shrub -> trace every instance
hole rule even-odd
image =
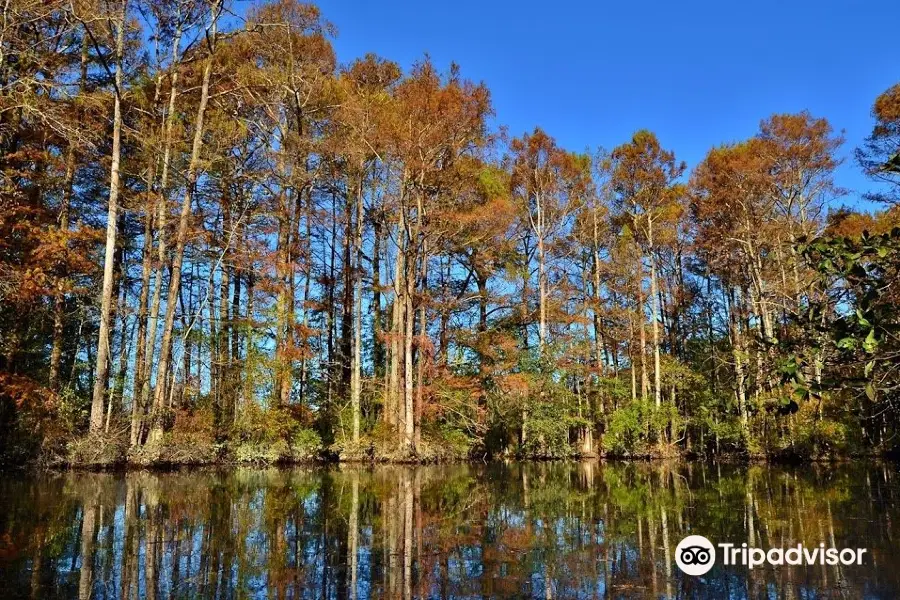
[[[104,467],[119,464],[125,461],[129,441],[127,431],[116,429],[108,434],[103,432],[92,434],[76,439],[68,444],[67,463],[82,466]]]
[[[616,456],[643,456],[653,453],[666,452],[664,433],[669,427],[673,437],[680,434],[682,423],[676,407],[670,402],[663,402],[658,409],[650,402],[635,401],[616,410],[610,415],[603,440],[604,449],[608,454]]]
[[[647,451],[646,439],[647,423],[643,402],[632,402],[627,405],[613,411],[609,417],[603,441],[604,450],[609,454],[617,456],[627,456],[633,454],[641,454]]]
[[[279,408],[264,409],[255,402],[246,405],[239,415],[234,427],[232,438],[235,445],[234,455],[237,462],[256,463],[272,463],[282,461],[307,460],[317,457],[323,450],[322,439],[316,431],[306,426],[306,411],[302,408],[294,406]]]
[[[291,458],[295,460],[306,460],[315,458],[323,451],[323,443],[320,435],[314,430],[307,428],[299,428],[294,433],[291,439],[290,448]]]
[[[561,458],[570,456],[574,453],[569,440],[569,428],[572,423],[564,405],[556,398],[551,396],[532,402],[529,408],[526,440],[521,450],[526,456],[544,458]]]
[[[250,442],[239,444],[235,450],[235,461],[242,463],[270,464],[278,462],[290,456],[290,449],[285,441],[279,439],[279,441],[268,443],[254,443]]]

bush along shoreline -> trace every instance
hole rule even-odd
[[[456,462],[486,462],[498,460],[580,460],[591,459],[637,461],[658,460],[721,461],[793,463],[815,461],[831,462],[859,459],[899,459],[897,448],[863,449],[848,446],[845,439],[826,435],[834,429],[834,424],[812,423],[808,435],[796,437],[793,444],[780,444],[768,448],[723,435],[671,443],[654,441],[668,436],[664,428],[652,433],[653,421],[645,422],[631,430],[614,418],[614,425],[586,451],[581,427],[555,428],[547,432],[534,429],[535,442],[523,447],[518,439],[502,446],[485,437],[477,439],[436,429],[425,431],[411,453],[398,444],[388,429],[376,426],[355,442],[346,438],[327,442],[314,427],[285,416],[284,411],[266,411],[255,408],[229,435],[217,437],[210,415],[178,413],[161,439],[130,448],[127,426],[77,438],[22,460],[10,461],[0,466],[61,469],[175,468],[198,466],[257,466],[346,463],[381,464],[422,464]],[[554,431],[557,439],[549,437]]]

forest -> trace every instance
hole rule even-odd
[[[470,81],[455,63],[443,71],[426,56],[408,69],[373,53],[340,65],[331,44],[338,31],[315,6],[292,0],[258,2],[239,12],[224,0],[5,0],[0,21],[0,462],[85,465],[291,462],[315,459],[407,461],[502,458],[713,456],[784,459],[887,455],[900,448],[900,82],[872,101],[871,132],[858,148],[848,148],[839,125],[807,112],[763,115],[752,138],[723,142],[690,168],[651,131],[640,130],[614,148],[566,149],[539,126],[526,133],[508,131],[494,112],[487,83]],[[833,176],[846,157],[873,182],[869,190],[841,190]]]

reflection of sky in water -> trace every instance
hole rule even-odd
[[[74,473],[8,477],[0,480],[0,597],[5,598],[382,598],[593,597],[766,598],[892,598],[900,596],[900,562],[893,525],[900,515],[896,468],[891,465],[807,465],[800,468],[630,463],[538,463],[519,465],[289,469],[110,474]],[[674,548],[684,535],[699,533],[716,542],[746,543],[766,548],[803,544],[869,548],[863,566],[764,567],[752,570],[718,564],[703,577],[683,576],[674,564]]]

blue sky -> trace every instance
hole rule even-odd
[[[713,145],[753,136],[761,119],[773,113],[808,110],[827,119],[848,138],[842,153],[848,158],[837,175],[837,184],[858,191],[871,186],[852,163],[852,150],[871,129],[870,109],[875,97],[900,79],[900,49],[897,45],[900,1],[774,0],[657,2],[558,1],[554,2],[475,0],[366,1],[324,0],[319,3],[325,17],[339,29],[333,43],[342,64],[371,51],[407,67],[427,52],[442,69],[455,60],[466,77],[487,83],[492,92],[497,124],[505,124],[514,136],[540,125],[570,150],[616,146],[641,127],[655,131],[662,143],[693,167]],[[856,204],[854,192],[842,202]]]

